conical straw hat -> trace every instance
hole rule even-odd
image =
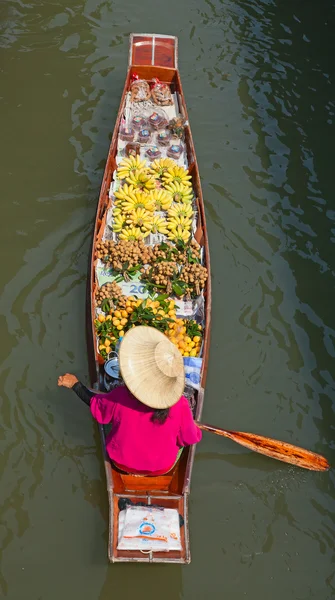
[[[176,403],[182,395],[184,388],[184,368],[182,355],[173,343],[162,333],[156,329],[146,326],[138,326],[129,330],[122,339],[119,352],[119,360],[121,375],[127,387],[138,400],[149,407],[157,409],[164,409],[170,407]]]

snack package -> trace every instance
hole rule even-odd
[[[169,145],[171,138],[171,134],[167,131],[162,131],[158,133],[157,138],[157,143],[162,146],[166,146]]]
[[[183,147],[182,144],[173,144],[168,148],[167,152],[167,156],[172,157],[170,158],[178,159],[183,151]]]
[[[126,127],[122,127],[121,126],[119,135],[121,140],[126,141],[132,142],[134,140],[134,136],[135,134],[133,129],[131,128]]]
[[[182,139],[184,138],[184,132],[186,125],[186,121],[182,116],[179,116],[170,120],[167,129],[170,130],[171,134],[175,137]]]
[[[131,98],[131,102],[140,102],[149,100],[151,96],[151,92],[149,84],[145,80],[135,79],[130,86]]]
[[[141,143],[148,143],[151,137],[151,131],[150,133],[149,129],[145,128],[140,131],[138,135],[138,141]]]
[[[125,146],[124,155],[127,157],[133,156],[135,157],[140,154],[140,144],[136,142],[130,142]]]
[[[147,120],[143,117],[139,115],[135,115],[132,119],[131,124],[133,128],[134,129],[138,131],[142,130],[143,129],[147,126]]]
[[[146,155],[151,161],[156,159],[160,157],[161,156],[161,152],[157,146],[152,146],[147,150]]]
[[[165,106],[172,105],[173,101],[169,85],[161,82],[157,78],[152,80],[152,85],[151,92],[152,98],[155,103],[160,106]]]
[[[156,129],[156,130],[165,128],[168,123],[168,121],[164,112],[160,111],[161,112],[154,112],[149,116],[148,121],[152,128]]]

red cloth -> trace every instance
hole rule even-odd
[[[176,459],[180,447],[200,442],[203,433],[195,424],[187,399],[183,395],[175,405],[170,408],[169,415],[164,424],[151,421],[154,410],[139,402],[125,386],[116,388],[107,394],[103,394],[92,397],[90,404],[91,413],[98,423],[105,424],[112,423],[112,430],[106,438],[106,449],[110,458],[130,471],[144,473],[166,472],[172,467]]]

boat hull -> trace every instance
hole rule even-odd
[[[111,562],[177,563],[186,564],[191,560],[189,537],[188,502],[195,451],[195,446],[185,448],[178,463],[168,474],[158,477],[130,475],[119,471],[111,462],[106,452],[105,440],[106,432],[104,426],[99,425],[103,454],[109,503],[109,530],[108,557]],[[132,77],[135,73],[141,79],[151,80],[155,76],[161,81],[170,84],[172,90],[177,94],[180,113],[188,123],[188,115],[178,68],[178,54],[177,39],[171,36],[156,36],[149,34],[132,34],[130,38],[129,64],[126,79],[105,168],[96,215],[90,260],[87,290],[87,338],[91,384],[96,389],[103,390],[103,364],[96,348],[94,323],[95,315],[94,296],[96,287],[95,274],[95,245],[101,237],[104,228],[107,210],[110,205],[109,190],[116,165],[116,155],[119,127]],[[152,552],[144,554],[140,551],[121,551],[117,549],[119,505],[124,497],[134,503],[143,502],[148,505],[158,504],[167,508],[177,508],[183,524],[181,531],[182,551]],[[206,326],[204,335],[203,358],[200,388],[196,395],[195,420],[200,420],[203,404],[209,352],[211,307],[210,260],[204,206],[198,167],[190,127],[187,123],[185,130],[185,142],[192,183],[197,199],[199,217],[195,238],[204,249],[208,278],[205,291],[205,320]]]

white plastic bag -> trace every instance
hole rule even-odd
[[[183,357],[185,373],[185,383],[193,388],[198,390],[200,389],[201,375],[202,359],[195,357]]]
[[[179,520],[179,516],[177,510],[171,509],[131,506],[119,513],[118,550],[164,551],[175,550],[181,550]]]

